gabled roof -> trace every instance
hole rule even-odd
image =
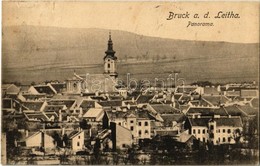
[[[27,100],[32,100],[36,99],[45,98],[46,96],[47,95],[42,93],[40,94],[32,94],[26,93],[21,95]]]
[[[68,136],[69,139],[72,139],[83,132],[85,131],[72,131]]]
[[[25,117],[30,121],[44,121],[42,122],[50,121],[49,118],[44,114],[46,113],[40,112],[36,112],[34,113],[24,113]]]
[[[259,98],[253,98],[251,101],[251,103],[252,107],[257,108],[259,108]]]
[[[44,93],[49,95],[53,95],[57,93],[53,87],[49,85],[35,85],[34,88],[40,93]]]
[[[46,103],[48,103],[48,105],[64,105],[69,109],[70,109],[76,104],[76,100],[74,99],[52,99]]]
[[[82,116],[85,118],[99,118],[97,117],[104,113],[104,110],[103,109],[95,108],[91,108]]]
[[[219,95],[220,92],[218,92],[217,87],[204,87],[204,94],[213,95]]]
[[[45,107],[43,111],[46,112],[54,112],[59,113],[59,110],[64,110],[62,109],[66,106],[64,105],[49,105],[45,106]]]
[[[183,92],[188,93],[195,91],[197,88],[198,87],[185,87],[179,86],[181,87],[177,87],[176,92],[179,93],[185,93]]]
[[[7,98],[3,98],[2,101],[2,108],[5,109],[11,109],[12,107],[12,103],[13,105],[12,100],[13,99]]]
[[[213,95],[209,96],[202,96],[203,100],[204,99],[213,105],[216,106],[218,105],[227,103],[229,101],[227,97],[226,96],[218,95]]]
[[[228,116],[227,112],[222,108],[224,107],[214,107],[216,108],[208,107],[190,107],[186,113],[187,114],[198,114],[198,113],[204,116],[208,116],[211,115],[209,116],[215,115]]]
[[[225,117],[221,117],[223,118],[215,118],[214,120],[216,121],[216,125],[219,126],[227,126],[238,127],[242,127],[243,125],[242,126],[242,121],[240,117],[229,117],[231,118]]]
[[[40,111],[40,110],[42,107],[44,103],[43,101],[26,101],[22,103],[25,108],[28,108],[28,110]]]
[[[183,114],[181,113],[179,114],[168,114],[160,115],[161,117],[164,121],[163,123],[166,125],[169,125],[169,123],[171,127],[173,121],[178,122],[176,123],[180,123],[183,122],[186,118],[187,117]]]
[[[57,94],[58,93],[64,92],[63,91],[66,87],[66,83],[50,83],[52,87],[56,90]]]
[[[153,99],[154,95],[139,95],[139,97],[138,97],[136,102],[138,103],[136,104],[148,103],[152,100],[150,99]]]
[[[216,121],[216,125],[217,127],[221,126],[234,127],[242,127],[242,121],[240,117],[225,117],[215,118],[213,119],[208,117],[204,118],[205,117],[199,118],[194,118],[188,117],[188,119],[191,125],[193,126],[208,127],[208,123],[211,119],[212,120]]]
[[[103,107],[109,107],[122,106],[122,101],[120,100],[113,100],[109,101],[100,101],[97,103]]]
[[[232,105],[230,106],[225,106],[224,108],[229,115],[234,116],[247,116],[247,114],[239,109],[236,105]]]
[[[88,110],[90,108],[94,108],[95,106],[95,101],[91,100],[84,100],[80,103],[79,107],[80,107],[84,110]]]
[[[177,114],[181,112],[179,110],[168,105],[158,104],[154,105],[151,105],[151,106],[157,113],[164,114]]]
[[[178,135],[177,140],[178,141],[184,143],[185,143],[192,138],[196,139],[197,138],[193,135],[188,134],[184,132],[182,132],[182,133]]]
[[[244,105],[237,105],[238,108],[242,111],[248,115],[257,115],[259,112],[259,108],[254,108],[252,107],[248,104]]]

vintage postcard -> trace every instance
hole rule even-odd
[[[149,2],[143,1],[54,1],[8,0],[2,2],[2,38],[1,129],[1,164],[8,165],[161,165],[259,165],[259,8],[259,2],[191,2],[171,1],[166,2],[156,1]]]

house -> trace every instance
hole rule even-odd
[[[73,110],[71,111],[75,110],[75,109],[77,106],[76,100],[74,99],[52,99],[47,102],[49,106],[50,105],[65,105],[68,110]]]
[[[50,86],[54,88],[57,93],[62,93],[62,92],[66,91],[66,83],[48,83]]]
[[[192,116],[196,115],[205,116],[211,116],[215,115],[224,116],[228,116],[228,114],[224,108],[222,107],[203,107],[200,106],[196,107],[189,107],[185,113],[186,115],[190,115]]]
[[[39,111],[43,111],[45,107],[46,105],[47,107],[47,103],[46,101],[42,102],[44,101],[25,101],[23,102],[22,103],[23,107],[24,105],[25,110],[30,110]]]
[[[14,84],[2,84],[1,87],[2,91],[2,95],[9,94],[13,94],[17,95],[19,93],[20,89],[19,87],[18,87]]]
[[[113,100],[109,101],[102,101],[96,102],[96,103],[95,107],[98,108],[106,108],[117,107],[121,107],[122,105],[122,101],[120,100]]]
[[[224,105],[229,102],[229,100],[226,96],[220,95],[213,95],[207,96],[203,95],[202,98],[203,99],[209,103],[213,106],[217,106]]]
[[[258,89],[252,88],[244,88],[246,89],[241,89],[241,97],[244,98],[250,98],[259,97],[259,93]]]
[[[242,121],[240,117],[233,117],[227,116],[229,117],[211,116],[213,117],[208,116],[210,117],[188,117],[184,125],[184,128],[189,130],[189,134],[191,134],[195,136],[198,140],[205,143],[207,142],[211,142],[215,145],[220,144],[235,144],[235,138],[241,131],[242,133],[242,125],[243,127]]]
[[[54,145],[54,140],[51,136],[47,134],[43,131],[39,131],[29,136],[28,134],[27,136],[24,140],[20,141],[22,145],[25,145],[27,147],[42,147],[46,149],[52,149],[56,147],[55,143]]]
[[[103,119],[103,128],[110,128],[109,124],[112,122],[116,123],[117,125],[122,126],[128,129],[132,132],[133,137],[137,140],[138,139],[150,139],[151,137],[151,121],[154,121],[155,119],[147,110],[137,109],[137,107],[133,107],[135,108],[131,108],[128,110],[105,110],[105,113]]]
[[[48,97],[52,97],[53,95],[57,94],[56,90],[49,84],[45,85],[37,85],[33,86],[35,90],[39,93],[45,93]]]
[[[116,151],[116,149],[127,149],[127,148],[132,146],[133,142],[133,138],[131,130],[123,126],[119,125],[114,122],[110,122],[111,136],[113,151]]]
[[[104,114],[104,110],[99,108],[91,108],[88,110],[87,111],[83,116],[83,119],[85,119],[89,122],[95,123],[102,122],[102,119]]]
[[[176,140],[177,142],[184,143],[186,146],[187,147],[191,150],[193,148],[194,142],[196,139],[197,138],[193,135],[189,134],[185,131],[177,135]]]
[[[84,141],[85,138],[84,131],[80,130],[81,131],[74,131],[70,133],[68,137],[69,137],[70,147],[71,145],[71,150],[74,151],[74,152],[83,150],[85,148]]]
[[[43,112],[25,112],[24,115],[27,121],[34,122],[46,122],[51,121],[49,117]]]

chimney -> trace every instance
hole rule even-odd
[[[130,109],[130,104],[128,102],[127,107],[127,109]]]
[[[27,130],[25,130],[25,136],[28,137],[29,135],[29,131]]]
[[[65,133],[65,127],[62,127],[62,137]]]

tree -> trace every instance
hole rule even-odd
[[[80,128],[85,129],[90,129],[91,127],[90,123],[89,125],[88,123],[84,118],[83,120],[79,122],[79,124]]]

